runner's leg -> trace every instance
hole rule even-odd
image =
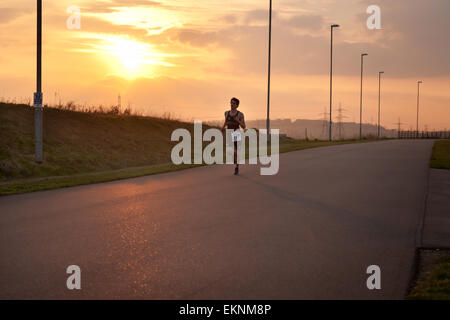
[[[235,174],[236,176],[239,172],[239,166],[237,158],[238,160],[237,152],[238,154],[238,143],[237,141],[233,143],[234,145],[234,156],[235,170]]]

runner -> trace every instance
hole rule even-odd
[[[224,132],[225,128],[233,130],[238,130],[240,126],[244,130],[246,127],[243,113],[237,110],[239,106],[240,102],[238,98],[232,98],[230,103],[231,107],[231,110],[225,112],[225,122],[222,128]],[[237,175],[239,174],[239,165],[237,160],[238,142],[234,140],[234,164],[236,165],[234,174]]]

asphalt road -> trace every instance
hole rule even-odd
[[[0,298],[45,299],[51,298],[72,299],[95,298],[204,299],[400,299],[404,297],[413,264],[414,252],[424,210],[424,199],[432,141],[382,141],[373,143],[345,145],[312,149],[280,155],[280,173],[275,176],[259,176],[259,166],[243,166],[239,178],[232,175],[233,168],[228,166],[203,167],[184,171],[101,184],[12,196],[0,197]],[[68,290],[66,286],[66,267],[77,264],[81,269],[81,290]],[[366,286],[366,268],[377,264],[381,269],[381,290],[368,290]]]

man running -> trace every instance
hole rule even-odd
[[[241,126],[244,130],[246,127],[243,113],[237,110],[239,106],[240,102],[238,98],[232,98],[230,103],[231,107],[231,110],[225,112],[225,122],[222,128],[223,132],[225,128],[233,130],[238,130]],[[238,142],[234,140],[234,162],[236,166],[234,175],[239,175],[239,165],[237,160]]]

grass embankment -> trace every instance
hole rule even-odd
[[[443,141],[438,141],[434,143],[433,150],[431,160],[431,166],[432,168],[443,169],[450,169],[450,140],[441,140]]]
[[[427,265],[419,270],[418,279],[408,296],[408,299],[427,300],[450,300],[450,254],[443,253],[441,257],[434,262]],[[450,169],[450,141],[448,140],[435,141],[433,149],[430,165],[431,168],[444,169]],[[430,254],[427,250],[421,250],[420,255],[421,255],[420,259],[424,260],[422,256]]]
[[[137,116],[114,115],[101,113],[91,113],[71,111],[45,107],[44,126],[44,162],[38,165],[34,160],[34,110],[30,106],[0,103],[0,195],[10,194],[115,180],[188,168],[192,166],[175,166],[170,163],[170,151],[177,142],[170,141],[172,131],[178,128],[184,128],[192,132],[193,124],[167,119]]]
[[[4,195],[109,181],[160,173],[189,168],[195,165],[186,165],[176,166],[171,163],[170,156],[172,148],[177,142],[170,141],[173,130],[183,127],[193,133],[193,124],[167,119],[137,116],[79,112],[45,107],[44,126],[44,162],[38,165],[34,160],[34,109],[26,105],[20,105],[0,103],[0,195]],[[285,152],[338,144],[362,142],[357,140],[331,142],[323,141],[309,141],[280,138],[280,152]]]
[[[408,296],[408,299],[421,300],[450,300],[450,255],[446,255],[438,260],[429,271],[425,271],[421,273],[416,284]]]

